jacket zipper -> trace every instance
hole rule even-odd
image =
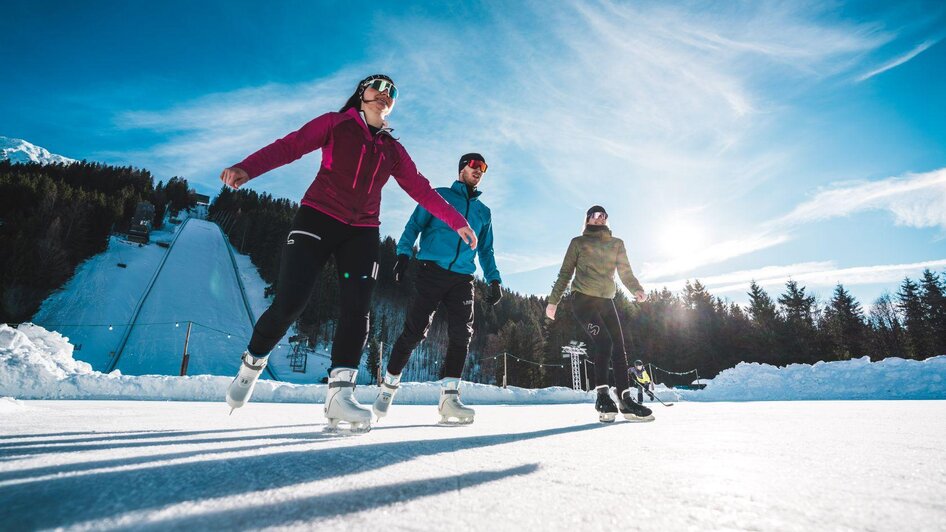
[[[366,152],[366,148],[364,144],[362,144],[361,149],[359,160],[356,168],[356,172],[353,180],[353,184],[352,188],[354,189],[357,183],[358,177],[364,156]]]
[[[457,237],[459,238],[454,259],[452,260],[447,269],[448,271],[452,271],[452,267],[458,259],[461,247],[463,243],[462,237]],[[470,206],[470,198],[467,193],[466,200],[466,209],[464,217],[469,224],[468,218]]]
[[[373,187],[377,173],[384,158],[384,153],[382,152],[379,157],[376,167],[373,172],[372,175],[368,190],[368,194],[370,194]]]

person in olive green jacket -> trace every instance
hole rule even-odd
[[[574,314],[594,345],[595,359],[596,408],[601,422],[613,422],[618,411],[629,421],[652,421],[653,417],[650,409],[633,400],[628,379],[628,363],[622,329],[613,299],[617,289],[614,276],[616,270],[622,282],[634,295],[638,303],[647,300],[642,286],[633,274],[623,240],[613,237],[607,225],[608,216],[604,208],[596,205],[587,210],[583,234],[573,239],[570,243],[557,280],[549,297],[546,315],[554,320],[557,307],[570,281],[574,294],[572,304]],[[615,383],[619,392],[612,397],[608,384],[609,356],[614,370]]]

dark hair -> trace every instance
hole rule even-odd
[[[376,79],[383,79],[392,83],[394,83],[392,79],[388,76],[383,74],[375,74],[367,77],[360,81],[356,87],[353,93],[342,107],[339,112],[344,112],[351,108],[355,108],[360,109],[363,94],[367,86],[367,82]]]

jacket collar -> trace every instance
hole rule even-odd
[[[373,138],[367,124],[364,112],[352,107],[345,111],[343,114],[356,121],[361,127],[366,137],[370,139]],[[378,135],[384,134],[393,138],[393,128],[385,126],[379,130]]]
[[[468,197],[471,199],[475,199],[479,197],[483,192],[477,189],[476,188],[472,194],[468,196],[468,192],[469,188],[466,184],[458,180],[453,183],[451,187],[452,190],[460,194],[464,197]]]
[[[582,234],[587,237],[599,239],[604,240],[608,240],[612,237],[612,233],[610,229],[606,226],[598,226],[604,229],[596,230],[589,229],[590,226],[586,226]]]

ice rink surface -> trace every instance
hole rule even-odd
[[[224,403],[103,401],[18,401],[0,409],[0,521],[2,530],[64,529],[249,529],[264,528],[336,530],[803,530],[946,530],[946,401],[903,401],[679,403],[669,408],[655,404],[655,423],[599,425],[591,404],[477,407],[476,423],[466,427],[438,427],[435,406],[398,406],[366,436],[323,436],[322,405],[253,403],[229,416]]]

